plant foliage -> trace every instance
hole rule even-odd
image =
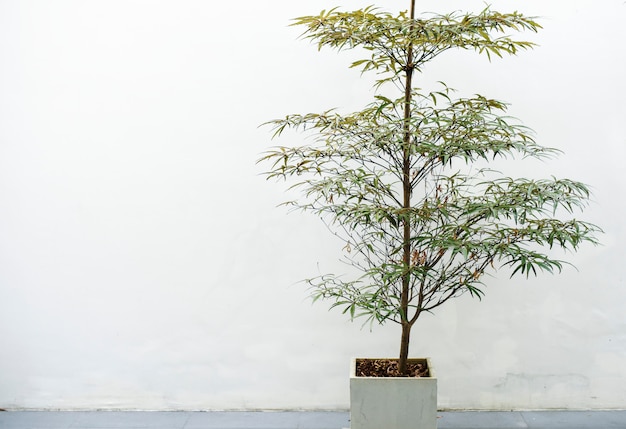
[[[325,298],[353,317],[361,316],[376,322],[394,321],[402,326],[400,365],[407,359],[410,330],[419,316],[466,292],[480,298],[484,291],[483,279],[487,271],[509,266],[512,274],[535,275],[540,271],[561,271],[564,262],[551,256],[550,247],[576,250],[582,242],[596,242],[597,226],[572,217],[588,203],[589,189],[585,184],[567,179],[543,179],[511,178],[490,167],[494,162],[500,167],[505,159],[551,159],[559,151],[537,144],[531,131],[506,115],[506,103],[479,95],[467,98],[454,98],[454,91],[442,83],[440,90],[426,93],[413,86],[413,73],[422,71],[425,64],[450,48],[461,48],[497,57],[533,47],[532,43],[511,38],[507,31],[537,30],[541,27],[534,20],[517,13],[503,14],[487,9],[478,14],[431,15],[417,20],[413,4],[410,11],[393,15],[371,7],[346,13],[335,9],[296,19],[294,24],[305,28],[303,37],[316,41],[319,48],[364,49],[369,55],[352,63],[364,73],[375,71],[378,93],[370,104],[359,111],[344,115],[332,110],[320,113],[294,114],[270,122],[276,138],[289,128],[313,134],[313,140],[304,146],[279,146],[266,152],[260,161],[269,163],[268,178],[292,181],[302,192],[302,198],[286,203],[322,216],[336,234],[344,238],[347,259],[361,274],[352,279],[329,274],[307,280],[313,288],[313,299]],[[398,95],[390,97],[381,94],[392,87]]]

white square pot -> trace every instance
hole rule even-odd
[[[351,362],[350,387],[350,411],[351,429],[437,429],[437,381],[432,367],[428,358],[416,359],[409,359],[409,362],[417,362],[426,363],[429,370],[429,377],[356,377],[356,359]]]

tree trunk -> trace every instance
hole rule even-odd
[[[405,271],[402,277],[401,304],[401,316],[402,332],[399,361],[399,370],[402,374],[407,372],[407,362],[409,350],[409,344],[411,325],[409,315],[409,294],[411,275],[410,269],[411,259],[411,223],[409,211],[411,207],[411,196],[412,192],[411,179],[411,128],[410,121],[412,113],[411,107],[412,97],[413,55],[413,48],[411,43],[407,50],[405,77],[404,113],[403,158],[403,207],[404,211],[402,220],[403,228],[403,263]],[[410,19],[413,20],[415,13],[415,0],[411,0]]]
[[[402,332],[400,350],[399,366],[398,369],[400,373],[405,374],[407,373],[407,364],[409,351],[410,337],[410,333],[412,325],[409,323],[402,323]]]

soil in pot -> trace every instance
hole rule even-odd
[[[356,364],[356,377],[429,377],[429,372],[426,362],[410,362],[407,364],[408,374],[403,374],[398,371],[398,361],[394,359],[357,359]]]

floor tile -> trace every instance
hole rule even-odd
[[[305,412],[300,414],[297,429],[333,429],[348,428],[350,424],[349,417],[349,412]]]
[[[105,411],[101,412],[78,412],[71,429],[173,429],[183,429],[189,417],[189,413],[181,412],[138,412],[116,411]]]
[[[439,412],[438,429],[526,429],[528,426],[519,412]]]
[[[0,412],[0,429],[67,429],[71,427],[75,420],[76,414],[69,412],[51,412],[29,411],[17,411],[13,412]]]
[[[299,416],[299,412],[198,412],[191,413],[184,429],[293,429],[297,428]]]
[[[626,429],[626,411],[542,411],[540,412],[523,412],[523,417],[530,429],[617,429]]]

